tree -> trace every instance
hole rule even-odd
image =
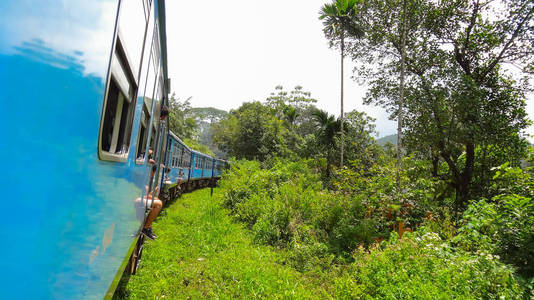
[[[335,45],[335,41],[339,41],[340,51],[341,71],[340,103],[341,101],[340,128],[341,138],[340,167],[343,168],[344,129],[343,131],[344,123],[344,98],[344,67],[345,45],[345,35],[348,34],[354,37],[361,37],[363,33],[356,18],[355,9],[355,5],[360,1],[356,0],[334,0],[332,3],[323,5],[321,9],[319,19],[323,21],[324,28],[323,30],[327,38],[331,41],[331,45]]]
[[[272,92],[266,100],[266,105],[272,108],[274,112],[279,119],[285,119],[289,122],[297,127],[308,121],[305,112],[311,108],[316,108],[312,105],[318,101],[311,97],[311,93],[303,90],[302,86],[297,86],[292,90],[288,94],[281,85],[275,87],[275,92]]]
[[[332,154],[335,148],[335,138],[341,129],[341,121],[335,119],[335,116],[329,114],[325,111],[317,109],[313,114],[316,120],[316,126],[317,130],[316,134],[319,145],[318,145],[322,150],[326,152],[326,177],[329,178],[331,174]]]
[[[183,139],[187,138],[192,140],[196,134],[198,126],[194,118],[189,115],[192,108],[190,103],[191,97],[190,97],[183,101],[176,97],[174,92],[169,99],[169,124],[170,130],[178,136]]]
[[[364,169],[369,169],[374,162],[376,162],[380,146],[378,145],[373,137],[376,133],[374,122],[374,118],[368,116],[366,113],[354,110],[346,114],[345,123],[345,155],[346,161],[351,163],[351,165],[357,164],[359,166]]]
[[[407,18],[406,13],[407,7],[407,0],[403,0],[402,9],[401,31],[400,33],[401,37],[400,54],[400,63],[401,65],[399,87],[399,96],[397,118],[397,161],[396,180],[397,192],[400,193],[401,191],[401,184],[400,171],[402,167],[402,137],[403,115],[403,108],[404,92],[405,84],[404,86],[405,74],[405,66],[406,34],[406,28]]]
[[[208,146],[211,151],[215,153],[219,157],[226,157],[226,153],[225,153],[216,147],[213,142],[213,135],[212,128],[214,124],[221,121],[224,117],[228,115],[226,111],[211,107],[206,107],[202,108],[192,108],[188,111],[187,116],[194,119],[197,125],[198,131],[198,141],[202,144]]]
[[[409,0],[406,7],[405,20],[407,36],[406,43],[406,75],[405,104],[402,112],[406,115],[404,127],[405,144],[410,147],[435,153],[437,159],[446,163],[448,167],[448,174],[434,174],[439,178],[449,181],[456,191],[456,203],[458,208],[464,208],[470,197],[470,186],[474,177],[477,147],[484,144],[502,147],[506,145],[522,143],[521,131],[526,127],[525,97],[528,81],[523,75],[534,72],[534,34],[533,29],[534,2],[527,0],[505,0],[501,1],[467,0],[449,1]],[[399,113],[395,100],[400,87],[396,79],[400,71],[399,60],[402,50],[401,42],[398,34],[401,23],[397,14],[403,10],[397,0],[369,0],[359,6],[357,13],[365,21],[366,38],[351,48],[352,59],[369,63],[367,68],[361,68],[359,74],[369,79],[370,89],[365,101],[386,107],[393,118]],[[518,67],[514,73],[509,70],[513,67]]]
[[[275,117],[271,108],[257,101],[253,102],[245,103],[236,110],[231,110],[229,116],[213,126],[214,143],[221,149],[228,152],[229,155],[237,158],[254,159],[262,161],[275,156],[287,156],[289,151],[286,144],[288,132],[288,129],[284,126],[283,121]]]

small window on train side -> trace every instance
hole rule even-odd
[[[136,159],[138,163],[143,161],[146,156],[146,150],[148,134],[148,127],[150,122],[151,112],[151,106],[152,102],[149,98],[145,98],[144,100],[142,112],[140,120],[140,126],[138,138],[139,139],[137,145]],[[150,104],[150,109],[149,107]]]
[[[192,152],[188,151],[186,153],[186,160],[184,162],[185,167],[190,168],[191,160],[191,153]]]
[[[173,154],[173,167],[174,169],[177,165],[177,163],[178,157],[177,159],[178,148],[178,144],[175,143],[174,145]]]
[[[114,161],[125,162],[127,158],[130,146],[130,142],[135,108],[135,100],[137,88],[134,78],[125,53],[122,47],[121,40],[117,35],[117,40],[111,63],[109,83],[105,98],[100,130],[99,149],[99,155],[100,159]]]

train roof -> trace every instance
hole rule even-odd
[[[183,145],[189,150],[191,150],[178,136],[171,131],[169,129],[169,134],[172,138],[176,140]]]
[[[175,133],[170,130],[169,129],[169,134],[172,138],[176,140],[180,143],[187,149],[193,153],[197,154],[198,155],[215,159],[216,161],[227,162],[229,162],[225,160],[220,158],[214,157],[196,150],[192,149],[185,144]]]

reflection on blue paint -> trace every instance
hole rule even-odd
[[[0,280],[2,287],[1,299],[59,299],[102,298],[122,261],[140,224],[137,218],[135,200],[142,196],[147,179],[146,165],[122,164],[99,161],[97,157],[98,132],[105,88],[104,84],[107,64],[92,63],[91,50],[83,47],[69,49],[69,42],[64,40],[69,28],[63,28],[55,34],[46,30],[57,30],[49,25],[37,26],[47,20],[35,20],[34,12],[47,5],[58,8],[55,12],[44,8],[43,14],[59,18],[55,24],[70,24],[74,27],[95,26],[98,20],[62,20],[59,15],[71,16],[76,4],[88,6],[80,1],[71,1],[62,8],[57,6],[64,1],[1,1],[0,6],[0,20],[14,20],[17,13],[27,22],[20,25],[24,39],[11,36],[17,33],[16,29],[0,26],[0,98],[3,106],[0,112],[0,155],[5,161],[0,181],[4,208],[3,217],[7,226],[0,226],[2,245],[0,249]],[[112,34],[98,47],[102,47],[108,62]],[[97,1],[101,3],[111,3],[113,9],[118,1]],[[100,20],[101,14],[88,14]],[[29,32],[35,24],[35,35]],[[111,12],[111,25],[116,12]],[[132,150],[137,138],[132,137]],[[113,27],[105,29],[112,33]]]

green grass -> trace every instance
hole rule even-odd
[[[222,206],[217,188],[212,199],[208,188],[182,196],[159,217],[153,226],[155,232],[158,236],[157,240],[146,242],[140,267],[137,274],[130,277],[127,283],[123,282],[116,294],[117,298],[145,299],[204,298],[289,298],[293,299],[329,297],[319,279],[303,275],[290,267],[282,264],[283,252],[271,247],[254,244],[252,234],[242,225],[234,222]]]

